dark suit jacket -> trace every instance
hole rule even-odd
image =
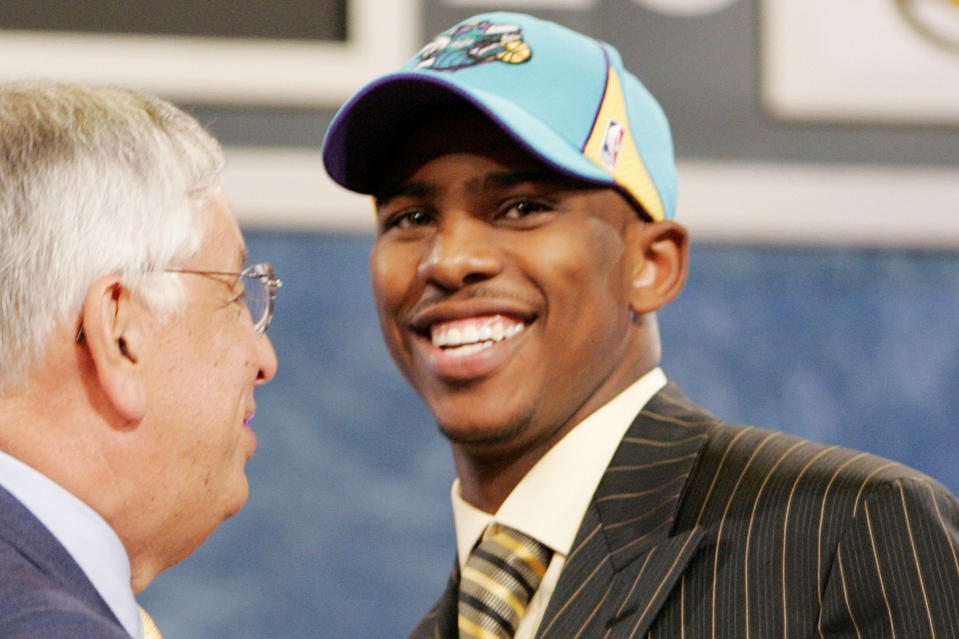
[[[536,637],[547,639],[615,637],[764,639],[775,638],[959,638],[959,502],[940,483],[908,467],[864,453],[817,444],[782,433],[725,423],[696,408],[671,384],[652,399],[631,426],[608,467],[588,509]],[[456,566],[446,592],[410,637],[456,639]]]
[[[79,567],[66,550],[40,522],[9,492],[0,487],[0,636],[4,639],[130,639],[128,635]]]

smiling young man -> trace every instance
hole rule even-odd
[[[267,263],[244,269],[246,246],[219,179],[224,157],[220,146],[197,121],[167,102],[131,91],[45,83],[0,85],[0,317],[0,529],[0,637],[49,639],[159,638],[134,598],[162,571],[194,552],[222,521],[243,507],[249,491],[244,468],[257,444],[251,425],[256,407],[254,390],[274,377],[278,360],[266,332],[279,282]]]
[[[523,14],[493,13],[473,17],[441,34],[398,72],[376,80],[353,97],[333,120],[324,148],[327,170],[340,185],[375,196],[378,233],[369,263],[384,338],[396,363],[426,402],[452,449],[458,477],[452,488],[458,555],[447,591],[411,637],[811,637],[959,636],[959,503],[942,485],[912,469],[865,454],[821,445],[769,430],[726,424],[691,404],[659,368],[660,346],[655,313],[679,294],[687,273],[687,233],[675,217],[676,179],[669,126],[659,106],[609,45]]]

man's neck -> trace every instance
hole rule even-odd
[[[451,442],[453,458],[459,481],[461,497],[472,506],[488,513],[495,513],[515,488],[538,462],[573,429],[624,391],[658,368],[655,364],[623,378],[628,380],[615,385],[605,393],[586,402],[564,423],[553,429],[548,436],[531,444],[527,442],[471,443]]]
[[[537,462],[581,420],[577,419],[569,422],[554,430],[550,437],[532,446],[523,447],[518,450],[493,450],[481,444],[473,445],[458,443],[452,443],[454,464],[460,483],[461,496],[469,503],[484,512],[495,513],[513,490]]]

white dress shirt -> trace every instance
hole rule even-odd
[[[462,571],[472,549],[492,525],[506,526],[521,531],[554,550],[547,570],[518,627],[515,639],[532,639],[541,622],[583,518],[601,479],[624,435],[640,410],[668,382],[661,369],[656,367],[576,426],[545,454],[517,485],[494,515],[488,514],[470,505],[461,497],[459,479],[454,481],[451,491],[459,564]]]
[[[66,549],[80,567],[127,632],[136,639],[143,639],[138,605],[131,587],[131,569],[129,559],[121,540],[107,522],[96,512],[64,488],[41,473],[0,450],[0,484],[23,504],[53,535]]]

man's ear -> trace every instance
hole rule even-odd
[[[149,312],[144,303],[127,289],[115,274],[100,279],[89,290],[82,307],[82,338],[88,349],[102,390],[119,415],[129,422],[139,422],[146,414],[146,395],[137,354],[143,344],[145,315]]]
[[[629,249],[633,255],[630,303],[632,311],[638,315],[654,312],[676,298],[684,286],[688,272],[689,257],[688,252],[688,234],[685,227],[673,221],[646,223],[640,222],[631,227],[628,235]]]

